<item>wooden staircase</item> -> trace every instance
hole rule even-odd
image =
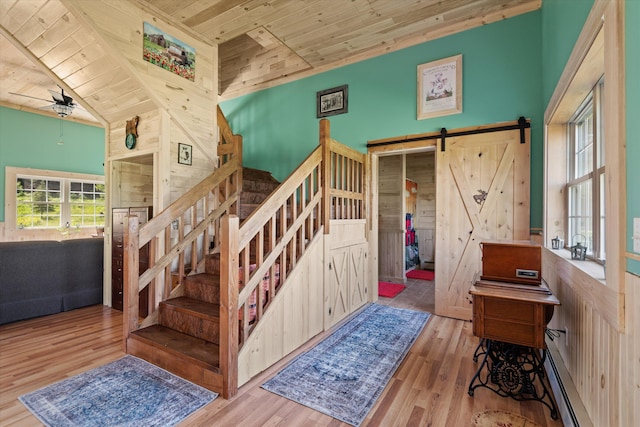
[[[331,221],[336,219],[337,234],[348,227],[363,231],[366,224],[366,156],[332,139],[328,120],[320,120],[319,144],[280,185],[268,173],[242,167],[242,137],[232,132],[222,112],[218,107],[219,135],[217,153],[220,163],[218,168],[143,225],[135,215],[124,217],[124,247],[123,326],[125,352],[142,358],[182,377],[221,394],[224,399],[232,399],[242,384],[317,334],[332,319],[318,318],[324,310],[323,292],[333,292],[334,284],[316,262],[327,262],[322,254]],[[139,253],[147,244],[150,248],[150,265],[146,270],[140,271]],[[147,290],[150,296],[147,316],[139,309],[140,293]],[[303,317],[302,321],[284,325],[279,322],[291,312]],[[307,292],[314,294],[316,298],[298,298]],[[278,303],[281,297],[296,305]],[[343,307],[345,314],[353,308]]]
[[[206,255],[203,273],[190,274],[185,277],[182,295],[165,300],[159,303],[157,324],[139,329],[131,333],[127,339],[127,349],[130,354],[142,358],[190,381],[217,392],[221,392],[222,382],[219,365],[220,323],[220,253]],[[247,168],[243,168],[242,190],[238,209],[240,220],[244,219],[260,205],[279,184],[269,172]]]
[[[240,195],[240,205],[238,215],[241,222],[249,216],[277,187],[280,183],[274,179],[270,172],[261,170],[243,167],[243,172],[242,191]]]

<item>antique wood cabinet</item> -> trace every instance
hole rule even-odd
[[[129,208],[114,208],[112,212],[112,308],[123,311],[123,266],[124,252],[123,247],[124,243],[125,219],[128,215],[134,215],[138,216],[140,225],[146,223],[151,217],[152,210],[151,207],[133,207]],[[147,288],[140,292],[139,305],[140,316],[145,318],[148,314],[148,305],[149,301]],[[141,273],[149,267],[149,245],[145,245],[140,251],[139,260],[139,268]]]
[[[471,287],[470,293],[473,297],[473,333],[479,337],[535,348],[546,348],[545,341],[545,333],[546,327],[553,314],[555,306],[560,304],[559,300],[549,292],[534,291],[523,288],[513,288],[494,282],[496,286],[483,286],[481,281]]]
[[[541,246],[531,241],[510,241],[510,242],[498,241],[492,242],[488,241],[481,242],[482,250],[482,273],[481,278],[485,280],[536,285],[541,285]]]

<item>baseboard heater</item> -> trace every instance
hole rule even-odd
[[[578,394],[574,384],[568,372],[554,343],[547,338],[547,357],[545,361],[545,368],[550,385],[554,395],[560,417],[565,427],[594,427],[583,404]]]

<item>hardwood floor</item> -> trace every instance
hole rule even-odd
[[[472,335],[471,323],[433,315],[405,359],[364,421],[362,426],[468,426],[474,413],[489,409],[499,409],[520,414],[545,427],[563,426],[561,422],[552,420],[546,407],[536,402],[520,402],[500,397],[487,389],[477,389],[474,397],[467,396],[467,388],[476,368],[471,356],[479,340]],[[122,313],[103,306],[94,306],[51,316],[0,326],[0,426],[36,426],[42,424],[16,399],[21,395],[122,357]],[[228,402],[220,397],[182,422],[182,426],[348,426],[320,413],[261,389],[260,385],[284,366],[292,357],[324,338],[323,334],[243,386],[236,397]],[[433,312],[434,282],[409,280],[407,289],[393,299],[381,298],[378,303]]]

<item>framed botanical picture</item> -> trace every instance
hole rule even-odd
[[[348,85],[343,85],[341,86],[317,92],[317,117],[320,118],[340,114],[347,113],[348,109]]]
[[[417,97],[417,120],[435,117],[443,116],[462,112],[462,55],[457,55],[451,57],[419,65],[417,69],[418,90]]]
[[[192,146],[187,144],[179,143],[178,146],[178,163],[181,164],[188,165],[192,165]]]

